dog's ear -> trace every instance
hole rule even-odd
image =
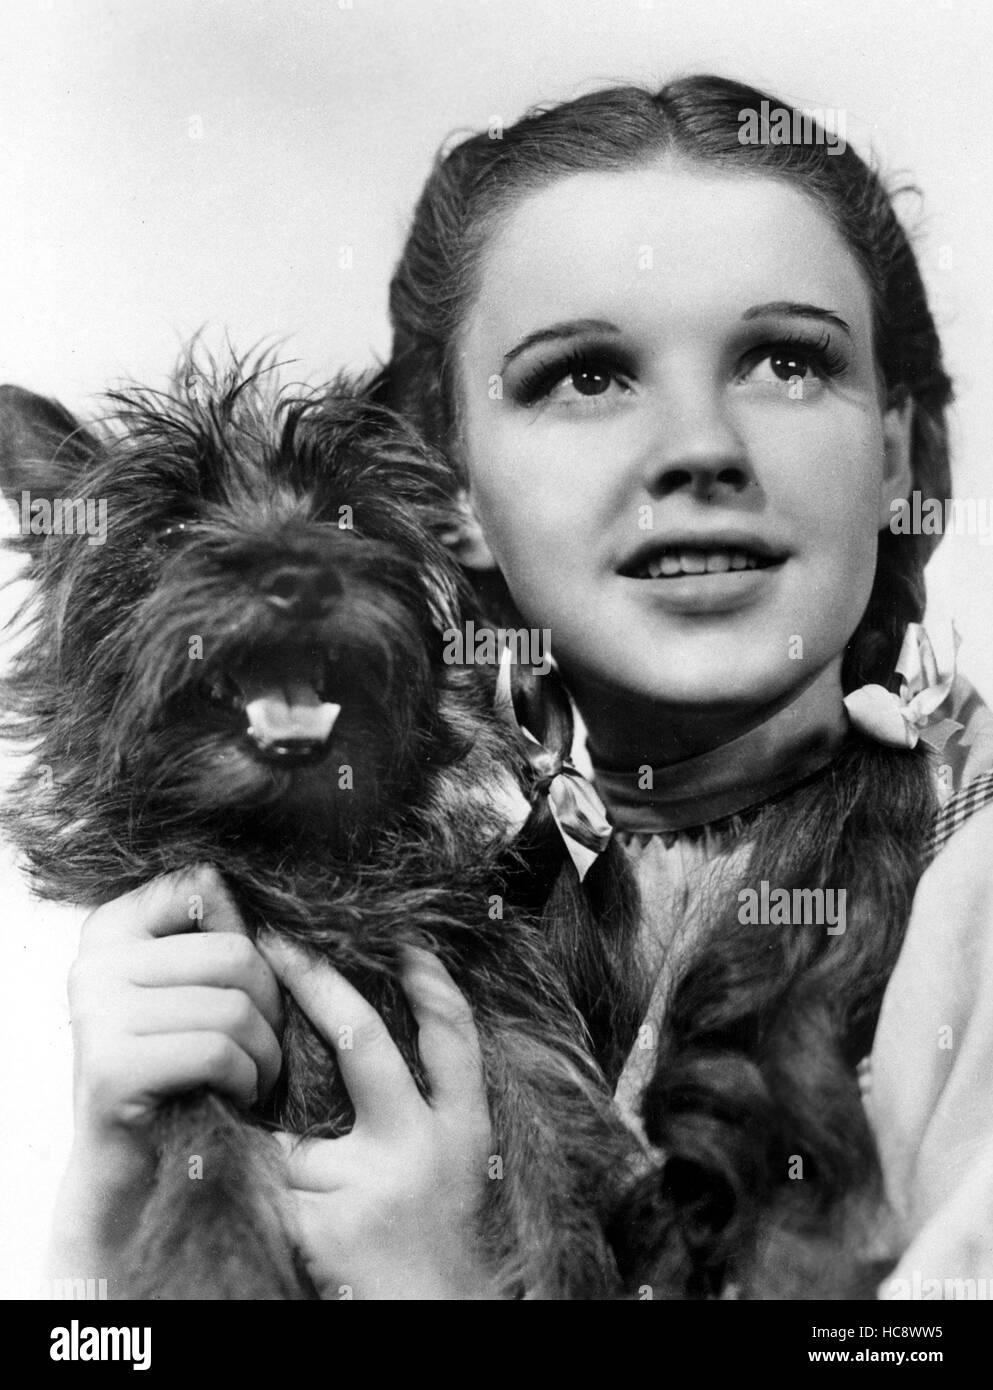
[[[21,492],[28,491],[32,497],[51,499],[72,494],[74,481],[81,467],[92,458],[99,448],[97,441],[58,403],[12,385],[0,385],[0,488],[9,504],[18,512]]]

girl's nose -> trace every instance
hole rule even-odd
[[[646,488],[655,498],[662,498],[683,490],[704,501],[721,501],[743,493],[755,484],[755,475],[744,443],[719,396],[704,389],[691,389],[680,393],[666,392],[652,412],[650,439],[646,440],[643,475]]]

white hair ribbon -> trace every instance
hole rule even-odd
[[[961,639],[953,624],[953,652],[950,671],[942,676],[928,636],[921,624],[909,623],[896,666],[896,673],[902,677],[899,693],[890,692],[883,686],[872,684],[861,687],[844,698],[844,704],[853,725],[861,732],[888,746],[911,749],[920,741],[940,754],[950,735],[963,727],[960,723],[941,715],[941,709],[951,693],[955,677],[956,658]]]
[[[537,778],[531,797],[547,793],[550,809],[567,851],[582,882],[600,854],[606,850],[613,833],[603,804],[595,789],[571,762],[546,747],[517,720],[513,704],[511,682],[512,650],[504,645],[500,658],[493,706],[499,716],[514,729],[522,740],[526,757]]]

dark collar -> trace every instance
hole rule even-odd
[[[846,735],[848,726],[839,691],[826,698],[819,692],[808,691],[747,733],[706,753],[669,764],[624,773],[598,768],[593,750],[594,781],[616,829],[631,833],[652,834],[680,831],[743,813],[781,794],[820,771],[831,761]]]

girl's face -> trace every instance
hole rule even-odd
[[[760,709],[819,676],[839,680],[841,653],[866,607],[874,572],[878,530],[889,522],[891,500],[909,489],[909,412],[886,412],[874,363],[869,292],[853,258],[828,218],[795,187],[774,179],[737,177],[663,161],[649,169],[569,176],[521,201],[490,238],[481,270],[481,289],[459,336],[460,441],[470,504],[527,626],[551,629],[551,646],[586,715],[598,700],[739,715]]]

